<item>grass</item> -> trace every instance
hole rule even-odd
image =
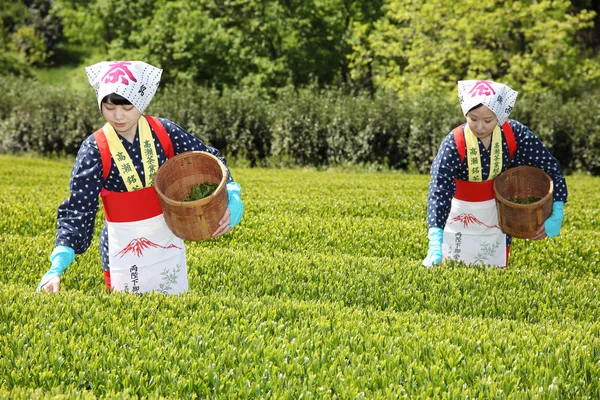
[[[89,89],[88,79],[85,71],[85,67],[106,59],[102,51],[86,48],[80,45],[77,45],[65,43],[60,45],[53,56],[52,61],[55,66],[43,68],[36,68],[32,70],[34,77],[43,84],[68,88],[75,90],[85,90]]]
[[[187,243],[190,292],[182,296],[106,294],[103,289],[97,241],[65,271],[59,296],[36,294],[34,289],[48,265],[55,229],[56,206],[67,196],[71,160],[0,156],[0,260],[5,271],[0,277],[0,397],[21,398],[142,398],[415,398],[436,397],[459,398],[597,398],[600,394],[600,316],[599,275],[600,179],[580,175],[567,177],[570,195],[561,236],[543,241],[514,240],[509,268],[504,270],[469,267],[456,263],[429,270],[419,265],[427,250],[425,218],[428,176],[354,170],[321,171],[232,168],[233,177],[241,184],[245,208],[244,220],[231,234],[207,242]],[[96,234],[103,221],[100,213],[96,222]]]
[[[60,66],[62,67],[44,68],[38,68],[33,70],[34,77],[43,84],[65,87],[76,90],[86,90],[89,86],[84,66]]]

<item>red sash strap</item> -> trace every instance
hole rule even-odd
[[[94,133],[94,137],[98,146],[101,158],[103,170],[103,176],[106,181],[109,174],[111,166],[111,156],[109,147],[108,142],[102,128],[101,128]]]
[[[481,182],[473,182],[455,179],[456,187],[456,191],[454,195],[454,198],[465,201],[474,202],[479,202],[494,199],[494,193],[493,184],[494,180],[490,180]]]
[[[517,149],[517,145],[513,130],[508,121],[506,121],[502,126],[502,127],[509,151],[509,155],[510,159],[512,159]],[[457,127],[453,130],[454,139],[457,146],[457,149],[460,157],[461,163],[465,161],[464,160],[466,155],[466,145],[462,127],[462,125]]]
[[[502,126],[502,130],[503,130],[509,151],[509,155],[510,159],[512,159],[517,149],[517,145],[513,130],[508,121],[506,121]]]
[[[458,153],[460,158],[461,164],[463,163],[466,155],[466,145],[464,136],[462,128],[462,125],[456,127],[453,131],[454,138],[457,148]]]
[[[161,145],[165,152],[167,159],[173,158],[174,154],[173,146],[169,136],[161,122],[156,117],[150,116],[145,116],[151,127],[157,136]]]
[[[110,272],[106,270],[104,270],[103,273],[105,281],[106,287],[106,288],[110,290],[112,286],[111,287],[111,283]]]
[[[162,214],[162,209],[156,191],[154,187],[148,187],[143,189],[130,192],[114,192],[103,188],[100,193],[106,218],[110,222],[128,222],[144,220]]]

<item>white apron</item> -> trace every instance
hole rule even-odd
[[[134,293],[143,293],[155,291],[165,294],[178,294],[188,291],[186,256],[184,241],[173,234],[166,224],[155,189],[149,187],[135,192],[113,192],[103,189],[101,193],[107,223],[109,250],[110,285],[113,290]]]
[[[442,248],[444,259],[451,259],[473,265],[481,265],[503,267],[507,266],[507,259],[508,249],[506,245],[506,236],[501,230],[498,224],[497,210],[493,190],[493,180],[482,182],[471,182],[456,180],[457,186],[456,193],[451,203],[451,210],[443,234],[443,243]]]

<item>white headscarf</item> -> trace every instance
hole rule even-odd
[[[138,61],[116,61],[112,62],[101,62],[85,68],[90,85],[95,89],[98,101],[98,105],[101,110],[101,102],[104,97],[112,93],[115,93],[127,99],[142,113],[143,113],[156,92],[161,78],[162,70],[144,62]]]
[[[518,93],[509,87],[503,84],[491,81],[484,81],[469,80],[458,82],[458,93],[459,99],[463,113],[466,117],[467,112],[477,105],[482,104],[490,109],[497,117],[500,126],[506,121],[514,106]]]

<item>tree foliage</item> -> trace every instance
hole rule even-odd
[[[591,0],[528,0],[522,1],[468,0],[457,2],[437,0],[220,0],[141,0],[133,2],[118,0],[0,0],[1,71],[20,71],[22,65],[48,66],[58,43],[78,44],[92,55],[86,62],[90,63],[106,59],[141,59],[164,68],[163,82],[185,81],[220,88],[231,87],[258,88],[261,93],[273,94],[277,88],[291,85],[297,88],[315,83],[353,89],[354,93],[367,89],[372,94],[384,87],[414,95],[431,91],[454,92],[457,79],[484,78],[508,83],[520,92],[537,93],[551,92],[569,98],[600,87],[600,38],[598,5]]]
[[[20,1],[0,0],[0,51],[4,54],[0,55],[0,72],[18,75],[30,75],[29,66],[43,66],[51,63],[51,58],[62,38],[62,27],[59,18],[50,12],[52,0],[32,0]]]
[[[65,35],[84,44],[104,48],[110,58],[137,58],[147,60],[163,68],[165,80],[187,80],[219,86],[272,87],[307,84],[314,80],[329,84],[349,81],[350,77],[347,56],[353,51],[350,40],[353,23],[372,23],[378,16],[383,1],[327,0],[282,0],[269,2],[246,0],[202,0],[182,1],[148,0],[132,3],[115,0],[97,0],[92,2],[72,0],[59,0],[54,8],[65,24]]]
[[[596,87],[600,84],[600,70],[597,57],[585,51],[579,40],[578,33],[593,26],[594,12],[587,10],[570,13],[571,1],[521,1],[469,0],[457,2],[448,2],[440,0],[388,0],[385,9],[385,17],[378,21],[367,43],[374,57],[376,80],[379,85],[398,91],[432,89],[454,89],[456,80],[477,78],[499,80],[526,92],[538,92],[548,90],[569,96],[576,95],[591,86]]]

